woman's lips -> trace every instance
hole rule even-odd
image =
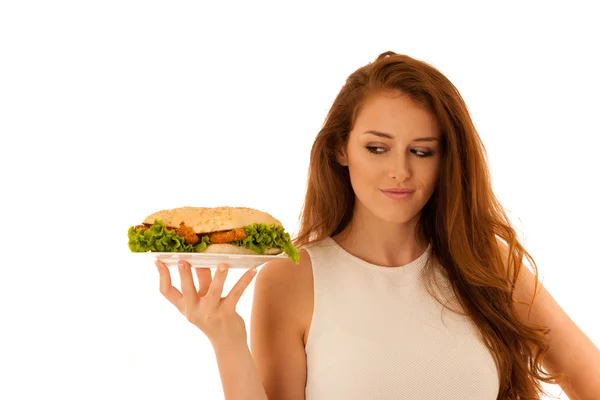
[[[397,200],[406,199],[410,197],[414,194],[415,190],[414,189],[402,188],[403,189],[398,188],[395,188],[391,189],[382,189],[381,192],[386,196],[392,199]]]

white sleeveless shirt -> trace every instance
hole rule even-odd
[[[444,308],[428,293],[421,273],[431,252],[431,243],[421,256],[409,264],[398,267],[383,267],[368,263],[348,253],[331,238],[327,238],[306,248],[311,259],[314,283],[314,311],[305,348],[307,360],[306,400],[389,400],[393,399],[444,400],[496,400],[499,390],[499,376],[493,357],[485,345],[475,325],[469,318]],[[440,283],[444,283],[442,302],[450,300],[450,308],[463,311],[448,288],[449,282],[438,274]]]

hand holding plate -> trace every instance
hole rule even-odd
[[[196,289],[190,266],[186,261],[180,261],[179,270],[181,281],[181,292],[172,285],[170,271],[163,262],[155,261],[160,275],[160,293],[168,300],[193,324],[205,333],[213,345],[222,341],[247,341],[247,336],[244,321],[236,311],[236,305],[256,274],[256,269],[252,268],[247,271],[234,286],[226,297],[222,297],[223,289],[228,269],[227,264],[219,264],[213,279],[209,268],[195,268],[200,288]]]

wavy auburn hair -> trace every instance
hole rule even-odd
[[[550,329],[521,322],[515,314],[513,299],[515,284],[523,265],[523,257],[527,257],[538,277],[536,262],[519,242],[516,232],[503,208],[493,193],[485,148],[474,126],[463,98],[453,84],[433,66],[407,56],[388,51],[350,75],[337,96],[313,145],[310,157],[307,191],[294,244],[299,247],[342,232],[350,224],[355,204],[355,195],[351,187],[348,169],[337,162],[336,150],[346,143],[360,109],[370,96],[383,92],[400,92],[426,107],[437,119],[441,132],[441,159],[439,179],[434,192],[422,211],[417,228],[418,237],[425,237],[432,245],[432,258],[437,260],[464,310],[477,326],[496,362],[500,375],[500,388],[498,399],[538,399],[545,394],[541,382],[556,384],[563,381],[563,375],[546,373],[540,364],[548,349],[547,335]],[[504,264],[498,237],[509,245],[508,265]]]

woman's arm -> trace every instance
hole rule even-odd
[[[522,269],[515,288],[514,300],[517,314],[521,320],[535,325],[547,327],[551,330],[549,334],[550,346],[542,365],[549,373],[563,373],[566,377],[566,383],[562,388],[571,400],[593,400],[600,399],[600,351],[593,343],[565,312],[538,280],[537,291],[531,312],[529,305],[534,295],[536,279],[532,272],[524,265]],[[505,262],[507,262],[508,248],[505,244],[499,241]]]
[[[306,381],[306,355],[304,347],[304,339],[313,313],[313,292],[312,271],[309,259],[305,251],[301,251],[299,266],[286,259],[269,262],[260,271],[255,283],[251,325],[251,336],[252,354],[269,400],[304,400]]]
[[[166,265],[157,261],[157,266],[160,276],[160,291],[189,321],[200,329],[207,337],[213,346],[216,356],[224,393],[226,400],[266,400],[266,394],[261,382],[247,344],[247,336],[244,321],[236,311],[236,305],[244,291],[250,283],[256,273],[254,269],[248,270],[234,286],[226,297],[222,298],[223,287],[227,275],[228,267],[224,264],[219,265],[213,279],[209,268],[195,268],[200,288],[195,288],[190,265],[186,262],[180,261],[179,270],[181,281],[181,292],[172,285],[170,271]]]
[[[246,341],[236,343],[213,344],[223,388],[224,394],[226,400],[267,400],[267,396],[260,380],[254,360],[251,354]]]

